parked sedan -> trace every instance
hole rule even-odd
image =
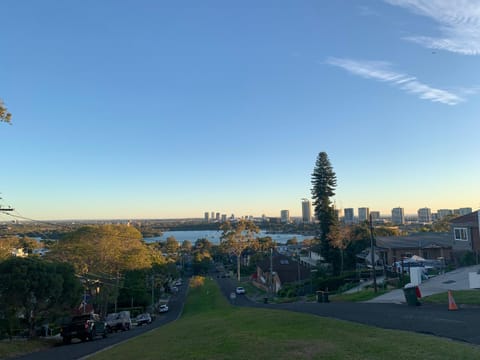
[[[152,321],[152,319],[149,313],[145,313],[138,315],[135,319],[135,321],[137,325],[138,326],[150,324]]]
[[[168,305],[164,304],[162,304],[161,306],[160,304],[159,311],[160,313],[164,313],[169,311],[169,309]]]

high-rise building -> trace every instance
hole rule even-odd
[[[392,216],[392,223],[398,225],[402,225],[405,223],[404,210],[403,208],[399,207],[395,208],[393,208],[391,212]]]
[[[432,221],[432,218],[431,209],[426,207],[424,208],[417,209],[419,210],[417,211],[418,217],[418,222],[423,223],[428,223]]]
[[[280,214],[281,220],[282,223],[286,223],[290,222],[290,219],[289,210],[281,210]]]
[[[380,218],[380,212],[378,211],[372,211],[370,212],[370,216],[373,222],[374,221],[381,219]]]
[[[473,212],[472,209],[473,208],[465,207],[467,208],[462,208],[458,209],[458,214],[462,216],[465,215],[469,214]]]
[[[344,211],[344,223],[347,224],[353,224],[354,222],[354,209],[352,208],[345,208]]]
[[[450,209],[441,209],[437,210],[437,218],[440,219],[444,218],[446,216],[452,215],[453,213],[454,212]]]
[[[217,212],[215,217],[216,221],[220,221],[220,214],[221,213]]]
[[[227,220],[227,215],[226,214],[222,214],[221,216],[221,220],[222,222],[226,222]]]
[[[334,209],[334,212],[336,220],[339,220],[340,216],[340,210],[338,209]]]
[[[311,204],[309,200],[307,199],[303,199],[302,202],[302,221],[305,223],[310,223],[312,219],[311,206]]]
[[[368,207],[360,207],[362,208],[358,208],[358,218],[359,222],[362,222],[369,221],[369,218],[370,212]]]
[[[209,222],[209,212],[205,212],[204,215],[204,220],[205,222]]]

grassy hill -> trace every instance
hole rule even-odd
[[[430,336],[398,331],[386,330],[353,323],[324,318],[312,315],[275,310],[233,307],[224,299],[214,281],[208,280],[199,281],[190,288],[184,313],[178,321],[169,324],[95,355],[91,359],[130,359],[134,358],[151,359],[337,359],[409,359],[480,359],[480,348]]]

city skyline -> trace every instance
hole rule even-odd
[[[225,214],[278,216],[280,210],[288,209],[293,217],[301,215],[300,199],[311,197],[311,177],[318,152],[326,151],[337,177],[336,209],[367,207],[386,215],[396,206],[404,207],[406,216],[426,206],[433,209],[470,207],[480,209],[480,168],[471,165],[478,162],[480,74],[477,69],[480,49],[478,1],[464,1],[460,7],[448,0],[397,0],[342,2],[276,1],[230,3],[218,0],[192,1],[172,4],[143,0],[134,3],[109,0],[65,3],[59,0],[26,3],[13,0],[5,0],[0,63],[0,97],[12,114],[12,125],[0,123],[2,178],[0,185],[0,205],[14,207],[18,216],[35,219],[136,219],[199,218],[208,208]],[[8,221],[10,216],[0,213],[0,221]]]

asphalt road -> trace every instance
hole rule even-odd
[[[320,316],[355,322],[387,329],[403,330],[432,335],[470,343],[480,345],[480,307],[463,307],[456,311],[449,311],[447,306],[426,304],[414,307],[403,304],[375,303],[323,303],[303,302],[283,304],[266,304],[250,301],[247,296],[242,295],[238,296],[232,302],[229,295],[235,290],[235,283],[232,279],[217,278],[221,291],[234,305],[294,311],[304,313],[308,313]]]
[[[187,285],[185,284],[179,287],[179,292],[170,298],[169,305],[169,312],[158,315],[155,321],[148,325],[134,327],[128,331],[109,334],[107,338],[103,339],[99,337],[93,341],[80,342],[75,339],[68,345],[60,345],[46,350],[28,354],[15,359],[30,360],[45,360],[58,359],[65,360],[85,358],[92,354],[109,347],[115,345],[168,323],[177,319],[182,311],[187,289]]]

